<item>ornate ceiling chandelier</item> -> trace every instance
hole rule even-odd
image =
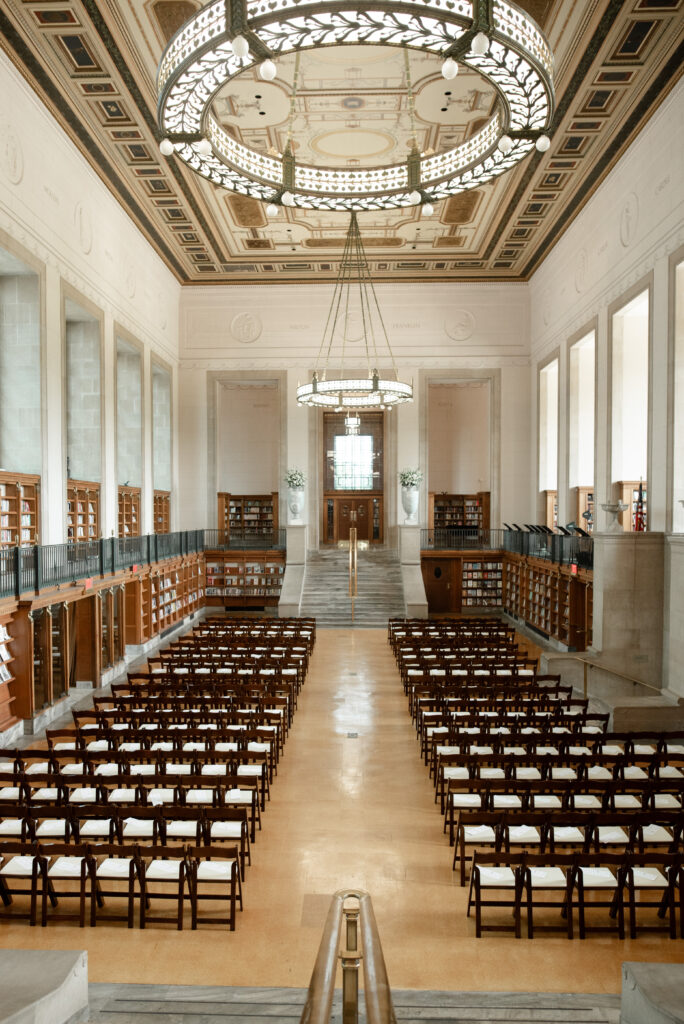
[[[331,304],[311,382],[297,387],[297,402],[303,406],[319,407],[333,411],[383,410],[413,399],[413,385],[397,380],[397,369],[371,278],[355,212],[353,210]],[[359,360],[354,345],[363,341],[367,377],[345,376],[345,368],[353,360],[357,370]],[[350,434],[358,433],[358,418],[348,415],[345,426]],[[380,376],[379,367],[382,361],[390,363],[394,379]]]
[[[210,182],[271,204],[332,211],[393,209],[435,202],[483,184],[510,169],[535,148],[545,152],[554,108],[553,55],[536,22],[509,0],[369,0],[363,10],[339,0],[214,0],[195,14],[172,39],[163,54],[158,73],[158,120],[163,154],[175,155]],[[264,155],[235,140],[212,113],[212,99],[233,77],[256,65],[263,80],[271,80],[277,76],[276,57],[323,46],[351,45],[392,45],[430,52],[443,58],[442,75],[449,80],[457,75],[458,61],[488,79],[500,99],[492,115],[473,136],[446,152],[430,155],[413,150],[404,163],[366,169],[328,168],[297,165],[290,149],[281,156]]]

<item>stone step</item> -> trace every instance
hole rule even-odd
[[[90,1014],[82,1018],[82,1024],[199,1024],[295,1024],[299,1021],[306,997],[306,990],[282,988],[233,988],[180,986],[91,984],[90,989]],[[498,1021],[513,1024],[619,1024],[620,997],[616,995],[402,991],[394,991],[393,998],[397,1021],[404,1024],[491,1024]],[[341,998],[337,990],[331,1017],[332,1024],[341,1024]],[[360,1023],[365,1022],[365,1013],[359,1012]]]
[[[385,628],[388,618],[406,614],[400,565],[395,552],[384,548],[371,548],[358,553],[358,596],[355,600],[355,618],[351,620],[351,603],[348,593],[348,581],[349,555],[347,550],[333,548],[312,552],[308,555],[302,591],[301,615],[315,615],[319,628]]]

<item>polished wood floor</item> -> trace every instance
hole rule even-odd
[[[32,929],[24,922],[0,923],[0,945],[7,947],[88,949],[91,980],[181,984],[307,986],[331,894],[340,887],[359,886],[371,892],[392,986],[399,988],[512,991],[619,992],[622,960],[684,961],[684,942],[646,934],[624,944],[606,935],[570,942],[561,936],[517,940],[506,934],[475,939],[473,923],[465,915],[467,889],[461,889],[451,871],[451,853],[433,797],[433,787],[420,760],[415,735],[384,630],[320,630],[308,677],[253,855],[245,886],[245,908],[235,933],[206,927],[194,932],[157,925],[143,932],[113,925],[82,929],[55,923]]]

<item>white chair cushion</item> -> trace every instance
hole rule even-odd
[[[109,803],[135,803],[136,797],[136,790],[131,788],[116,788],[109,793],[108,800]]]
[[[12,858],[4,865],[0,869],[0,874],[18,877],[30,877],[32,873],[34,857],[29,855],[20,855]]]
[[[248,765],[239,765],[237,771],[237,776],[261,778],[264,773],[266,766],[262,764],[256,765],[246,764]]]
[[[95,776],[113,776],[119,774],[119,766],[117,763],[107,762],[108,763],[99,764],[95,770]]]
[[[148,801],[154,806],[160,805],[166,803],[172,803],[174,798],[174,790],[170,788],[161,788],[148,791]]]
[[[169,821],[166,826],[167,836],[182,838],[195,838],[197,834],[197,822],[189,820]]]
[[[21,836],[22,833],[23,819],[7,818],[0,822],[0,836],[5,836],[14,837]]]
[[[647,779],[647,774],[640,766],[626,766],[624,770],[624,775],[625,779],[636,780]]]
[[[462,832],[464,841],[470,843],[479,842],[490,843],[495,841],[495,831],[491,826],[483,825],[477,826],[464,826]]]
[[[477,865],[476,869],[479,873],[481,887],[506,888],[513,888],[515,883],[514,873],[510,868],[504,867],[495,867],[483,866]]]
[[[191,804],[209,804],[213,803],[213,790],[193,789],[186,792],[186,803]]]
[[[49,768],[49,763],[45,761],[43,762],[32,762],[26,770],[26,775],[39,774],[43,774],[48,772]]]
[[[17,801],[20,797],[20,787],[2,787],[0,790],[0,800],[5,801]]]
[[[149,880],[159,880],[178,879],[182,862],[179,860],[153,860],[146,869],[146,878]]]
[[[654,795],[654,804],[657,809],[678,809],[682,806],[680,798],[679,800],[674,794],[662,793]]]
[[[192,765],[180,763],[167,763],[165,767],[166,771],[166,774],[173,775],[188,775],[192,774]]]
[[[519,766],[514,769],[516,778],[522,780],[541,780],[541,773],[539,769],[533,766]]]
[[[140,819],[132,817],[125,819],[123,834],[124,839],[129,838],[151,838],[154,834],[154,821],[146,819]]]
[[[226,800],[232,803],[238,803],[251,804],[253,800],[252,792],[247,790],[231,789],[225,793]]]
[[[560,809],[562,805],[560,798],[552,794],[534,794],[533,801],[535,810],[543,810]]]
[[[484,779],[486,778],[503,779],[505,776],[504,768],[483,767],[480,771],[480,777]]]
[[[557,843],[564,843],[581,844],[584,840],[583,834],[579,828],[572,826],[552,826],[554,841]]]
[[[101,878],[107,878],[118,879],[122,878],[129,879],[130,865],[132,862],[130,858],[107,858],[98,865],[96,872],[97,876]]]
[[[529,868],[530,874],[530,881],[533,888],[543,888],[564,889],[566,886],[566,876],[563,870],[557,867],[548,867],[534,866]]]
[[[65,878],[80,878],[81,872],[81,868],[84,858],[71,856],[62,856],[57,858],[53,864],[51,864],[48,870],[48,875],[52,877]]]
[[[659,768],[658,775],[661,778],[682,778],[682,772],[676,767],[672,765],[664,765]]]
[[[78,775],[83,775],[85,772],[85,766],[82,761],[78,763],[68,763],[61,766],[60,770],[60,774],[65,776]]]
[[[95,803],[97,800],[97,789],[94,787],[77,787],[69,793],[69,803]]]
[[[649,867],[633,867],[633,873],[634,885],[636,889],[645,888],[663,888],[667,887],[668,883],[665,877],[657,868]]]
[[[481,797],[479,794],[469,793],[452,793],[450,798],[451,800],[452,806],[459,808],[477,808],[481,807]]]
[[[615,888],[617,884],[616,879],[610,869],[603,867],[580,867],[579,870],[581,874],[585,888]]]
[[[230,881],[233,872],[234,860],[228,861],[201,861],[198,866],[197,875],[198,880],[203,881]]]
[[[107,818],[103,819],[93,819],[87,820],[84,824],[80,826],[79,833],[81,837],[95,837],[108,836],[110,832],[111,824],[112,819]]]
[[[532,826],[524,825],[509,826],[508,830],[509,840],[516,843],[530,843],[534,844],[540,842],[540,835],[538,830]]]
[[[152,775],[156,773],[156,766],[152,764],[140,763],[142,764],[132,764],[130,767],[130,773],[133,775]]]
[[[521,798],[514,794],[494,794],[493,799],[493,804],[495,808],[520,808],[522,805]]]
[[[87,749],[94,752],[98,752],[107,751],[109,748],[109,744],[107,740],[95,740],[87,743]]]
[[[641,807],[641,803],[639,799],[632,794],[616,794],[614,800],[616,809],[637,809]]]
[[[57,787],[40,787],[33,791],[32,792],[32,797],[36,802],[45,801],[49,801],[57,799],[59,794],[59,791]]]
[[[204,764],[201,769],[201,774],[210,776],[225,775],[227,774],[227,765],[223,764]]]
[[[622,829],[616,826],[598,826],[598,837],[600,845],[626,845],[628,842],[628,834]]]
[[[238,821],[234,822],[233,821],[227,822],[219,821],[212,823],[210,835],[212,839],[217,839],[226,838],[237,839],[241,838],[243,828],[242,823]]]
[[[574,797],[574,804],[576,809],[594,809],[599,810],[601,807],[601,802],[599,798],[590,794],[576,794]]]
[[[591,780],[609,780],[613,777],[612,774],[608,768],[601,766],[593,765],[588,768],[587,774],[587,778]],[[625,773],[626,777],[629,777],[626,771]]]
[[[669,844],[672,842],[672,835],[665,827],[655,824],[651,824],[643,827],[642,835],[643,841],[648,843]]]
[[[452,766],[448,766],[443,769],[443,777],[446,779],[469,779],[469,774],[467,767]]]
[[[49,819],[42,822],[35,831],[38,838],[64,836],[66,832],[66,819]]]
[[[551,778],[559,780],[574,780],[576,777],[576,773],[574,769],[569,767],[558,766],[560,767],[552,767],[551,772]]]

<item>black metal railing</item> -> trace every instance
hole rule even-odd
[[[35,594],[58,585],[98,576],[102,577],[138,565],[147,565],[175,557],[211,550],[286,550],[286,530],[267,533],[229,533],[217,530],[195,530],[164,534],[152,534],[139,537],[103,538],[96,541],[30,546],[0,549],[0,597],[19,596],[30,592]]]
[[[467,528],[421,530],[421,549],[426,550],[502,550],[517,554],[546,560],[563,565],[575,564],[579,567],[589,569],[593,568],[593,541],[591,537],[579,537],[498,529],[488,530]]]
[[[505,531],[500,529],[496,530],[482,529],[475,527],[465,527],[461,528],[451,528],[427,529],[421,530],[421,549],[452,550],[500,550],[503,546],[503,535]]]

